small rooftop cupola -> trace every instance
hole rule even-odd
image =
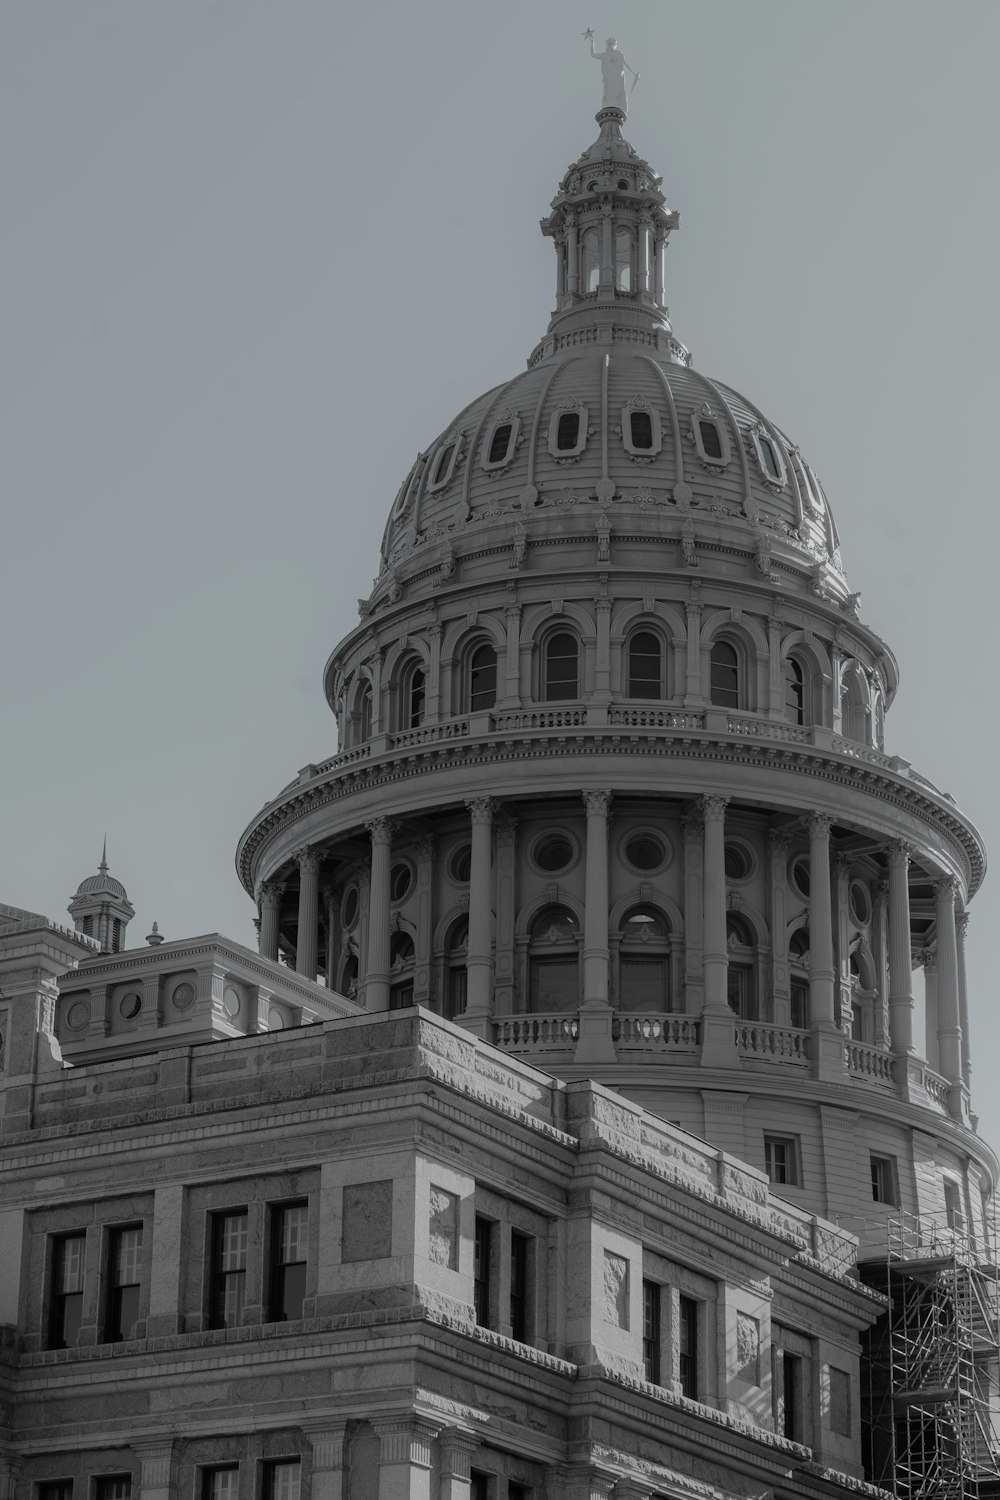
[[[97,939],[103,953],[119,952],[124,946],[125,927],[135,914],[122,882],[110,876],[106,856],[106,841],[105,837],[98,873],[83,879],[67,908],[74,921],[76,930]]]
[[[601,61],[604,83],[602,107],[595,116],[601,130],[598,138],[565,173],[547,218],[541,220],[542,233],[554,241],[557,265],[556,306],[547,332],[565,334],[577,327],[606,328],[605,338],[610,342],[612,326],[655,327],[671,357],[680,363],[690,364],[690,354],[672,335],[665,298],[664,254],[670,231],[679,227],[679,215],[668,208],[661,186],[662,179],[621,135],[627,111],[626,72],[632,72],[612,37],[601,54],[595,51],[592,36],[588,35],[593,56]]]

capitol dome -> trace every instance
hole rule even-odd
[[[766,1171],[786,1197],[868,1234],[878,1162],[876,1219],[889,1203],[918,1207],[923,1193],[912,1132],[934,1131],[946,1170],[990,1194],[997,1160],[973,1132],[963,950],[966,908],[984,876],[982,840],[951,799],[884,746],[884,719],[899,686],[894,653],[866,623],[842,570],[837,530],[815,470],[777,423],[728,386],[701,374],[671,328],[665,297],[667,238],[679,225],[653,169],[623,140],[621,108],[599,111],[600,136],[566,172],[541,228],[556,250],[555,309],[523,372],[471,402],[421,451],[391,505],[374,586],[324,668],[324,690],[340,731],[337,751],[306,766],[249,824],[237,849],[238,874],[258,906],[261,950],[375,1011],[425,1005],[500,1048],[566,1078],[594,1078]]]

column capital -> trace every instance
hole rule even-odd
[[[364,826],[369,833],[373,844],[390,845],[394,834],[398,826],[397,822],[390,817],[380,816],[366,822]]]
[[[165,1489],[170,1485],[174,1446],[172,1439],[140,1440],[132,1441],[131,1447],[140,1464],[140,1486],[143,1492],[153,1488]]]
[[[293,859],[297,862],[301,874],[318,874],[322,859],[322,855],[317,849],[306,846],[293,852]]]
[[[429,1469],[432,1461],[431,1446],[440,1429],[439,1424],[414,1416],[404,1416],[397,1418],[376,1419],[371,1422],[380,1442],[382,1464],[398,1465],[413,1463]]]
[[[828,839],[833,825],[833,819],[830,815],[817,811],[810,811],[804,819],[811,838],[819,838]]]
[[[497,805],[496,799],[487,796],[466,799],[465,804],[470,814],[470,820],[473,825],[482,824],[491,825]]]
[[[787,833],[782,830],[770,829],[766,835],[766,843],[768,851],[772,858],[776,860],[782,860],[787,856],[790,843]]]
[[[610,810],[613,796],[609,790],[598,790],[582,792],[582,799],[585,805],[587,817],[608,817]]]
[[[703,838],[704,819],[702,810],[700,806],[687,808],[682,814],[680,821],[683,841],[687,843],[696,843],[700,845]]]
[[[456,1427],[445,1427],[437,1434],[441,1452],[443,1477],[467,1480],[471,1477],[471,1460],[481,1444],[475,1434]]]
[[[264,881],[259,888],[259,901],[262,910],[271,910],[276,911],[279,907],[284,887],[282,883],[277,881]]]
[[[907,867],[912,860],[913,852],[912,846],[903,840],[893,840],[886,845],[888,854],[890,866]]]
[[[436,835],[432,834],[426,834],[417,841],[415,848],[418,861],[425,862],[429,861],[433,858],[437,843]]]
[[[499,843],[512,845],[516,840],[519,823],[518,818],[510,814],[506,814],[497,819],[496,826],[497,835]]]
[[[920,950],[918,956],[925,972],[932,973],[936,972],[937,956],[936,950],[932,948],[925,948]]]
[[[932,881],[932,887],[937,900],[954,902],[957,898],[959,890],[959,882],[955,876],[947,875]]]
[[[889,895],[889,882],[885,879],[881,879],[875,883],[875,892],[876,902],[887,903]]]
[[[722,822],[725,816],[725,812],[730,800],[727,796],[711,794],[703,796],[700,800],[700,804],[703,820],[707,822]]]
[[[343,1461],[347,1421],[343,1420],[327,1420],[314,1426],[308,1423],[302,1424],[301,1429],[311,1446],[313,1470],[336,1470],[342,1466]]]
[[[969,913],[966,911],[960,911],[956,913],[956,928],[959,938],[964,941],[967,935],[969,923]]]

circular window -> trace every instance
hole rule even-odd
[[[268,1024],[271,1031],[284,1029],[285,1023],[283,1014],[278,1007],[273,1005],[269,1008],[268,1017]]]
[[[137,992],[131,992],[123,996],[119,1004],[119,1012],[124,1020],[134,1020],[140,1012],[142,1007],[141,995]]]
[[[410,865],[403,860],[392,865],[390,876],[390,888],[391,900],[393,904],[398,904],[404,901],[412,889],[414,878],[413,871]]]
[[[462,844],[454,850],[448,862],[448,872],[452,880],[458,884],[467,884],[471,876],[471,844]]]
[[[731,882],[740,882],[748,879],[754,869],[754,860],[750,850],[745,844],[727,841],[724,848],[724,866],[726,879]]]
[[[860,926],[864,926],[870,921],[872,908],[869,891],[866,885],[860,880],[853,880],[849,888],[849,898],[851,913],[856,923]]]
[[[75,1031],[80,1030],[88,1024],[91,1016],[91,1010],[88,1002],[81,1000],[70,1006],[66,1018],[67,1027]]]
[[[241,997],[238,991],[231,987],[226,987],[224,991],[223,1000],[223,1004],[226,1014],[232,1017],[236,1016],[239,1012],[241,1004]]]
[[[184,981],[177,985],[173,992],[172,1003],[175,1009],[179,1011],[185,1011],[193,1005],[195,998],[195,989],[191,983]]]
[[[350,886],[345,893],[342,902],[341,914],[343,926],[348,930],[356,924],[359,912],[359,894],[357,886]]]
[[[628,834],[622,846],[622,856],[625,863],[634,870],[640,873],[652,873],[663,868],[669,857],[669,849],[664,839],[655,832],[648,830]]]
[[[619,179],[617,183],[618,190],[624,191],[628,190],[629,185],[626,179]]]
[[[576,854],[576,848],[568,836],[563,833],[547,833],[538,838],[532,849],[532,858],[534,863],[541,871],[551,874],[562,872],[572,863]]]
[[[809,863],[808,856],[800,855],[793,858],[789,865],[789,879],[792,886],[804,899],[808,900],[810,895],[810,884]]]

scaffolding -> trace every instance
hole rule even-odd
[[[995,1233],[971,1234],[963,1222],[900,1213],[888,1222],[886,1259],[863,1266],[864,1279],[888,1296],[888,1309],[868,1335],[865,1427],[866,1471],[872,1480],[902,1500],[1000,1500],[1000,1436],[997,1401],[1000,1302]]]

